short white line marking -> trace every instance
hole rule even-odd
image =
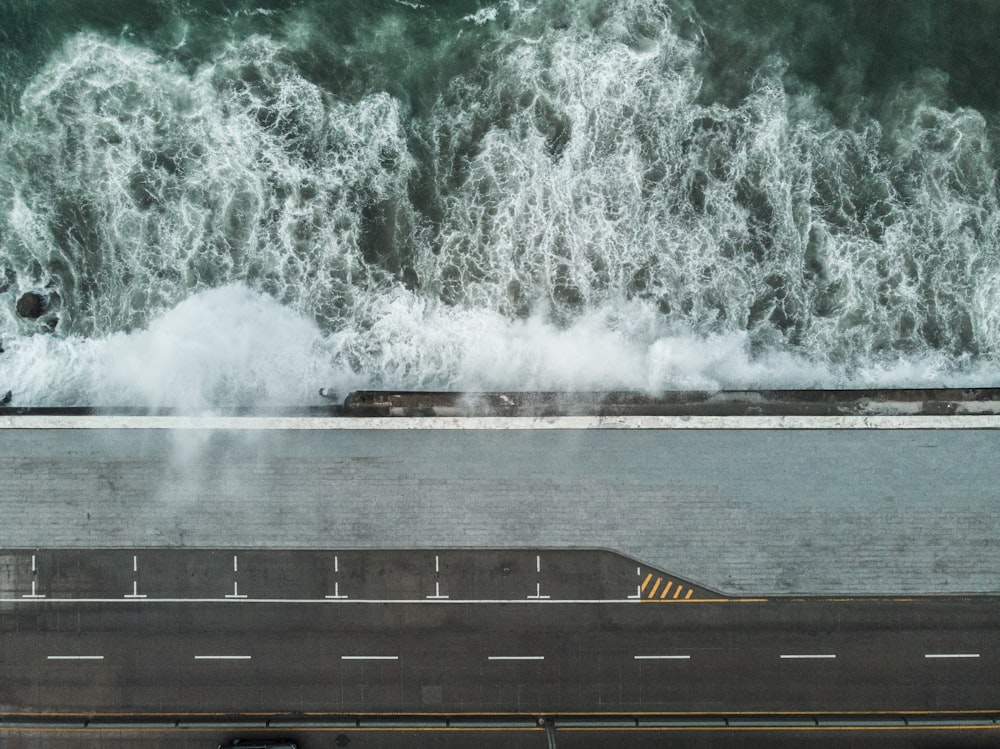
[[[635,655],[634,660],[688,660],[692,657],[689,655]]]
[[[146,594],[137,594],[137,581],[133,581],[133,592],[130,594],[125,594],[124,597],[127,598],[146,598]]]
[[[247,599],[247,594],[238,594],[238,583],[234,581],[234,594],[226,594],[224,598],[231,599]]]
[[[339,594],[339,582],[335,582],[335,593],[332,595],[326,595],[325,598],[328,599],[345,599],[349,596]]]
[[[435,594],[426,596],[427,599],[447,599],[450,597],[447,595],[440,595],[440,582],[436,580],[435,585]]]
[[[250,655],[195,655],[194,660],[251,660],[252,656]]]
[[[49,660],[103,660],[105,656],[101,655],[50,655],[46,657]]]
[[[137,555],[133,555],[133,572],[137,572]]]
[[[836,654],[781,654],[780,659],[836,659]]]
[[[23,594],[21,598],[45,598],[45,594],[37,594],[36,589],[37,582],[33,579],[31,584],[32,588],[31,594]]]
[[[32,555],[31,559],[32,561],[32,572],[36,572],[36,555]]]
[[[530,599],[539,600],[548,599],[551,597],[548,595],[542,595],[540,592],[540,583],[536,583],[536,594],[526,596],[526,598]]]
[[[343,660],[364,660],[387,661],[398,661],[400,656],[385,656],[357,655],[353,656],[345,655],[340,658]]]
[[[640,599],[642,598],[642,594],[641,585],[637,585],[637,590],[636,594],[628,596],[628,599]]]
[[[488,661],[541,661],[545,659],[545,656],[488,656]]]
[[[536,573],[540,573],[541,569],[540,560],[540,555],[536,555]]]
[[[334,559],[335,563],[335,573],[339,573],[339,560],[338,556],[335,555]]]
[[[233,555],[233,571],[236,572],[238,571],[238,566],[237,555]]]
[[[975,653],[935,653],[931,654],[925,654],[924,658],[931,659],[956,658],[979,658],[981,654]]]
[[[440,572],[439,560],[439,556],[437,554],[435,557],[435,572],[438,573]]]

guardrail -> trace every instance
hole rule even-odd
[[[907,729],[991,727],[1000,730],[1000,710],[979,711],[908,711],[768,713],[649,713],[627,714],[610,713],[422,714],[281,713],[265,714],[135,714],[91,715],[76,713],[44,714],[19,713],[0,716],[0,730],[25,728],[142,729],[294,730],[338,729],[345,730],[526,730],[530,729],[565,730],[719,729],[799,729],[890,728]]]

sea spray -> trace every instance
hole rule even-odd
[[[267,297],[239,286],[226,286],[193,295],[151,323],[146,329],[97,337],[31,336],[15,340],[5,351],[5,372],[21,385],[20,402],[83,406],[177,407],[206,410],[218,406],[247,408],[264,405],[298,405],[311,402],[316,394],[314,383],[326,381],[330,373],[325,363],[323,336],[313,323]]]

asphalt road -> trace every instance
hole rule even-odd
[[[23,549],[0,551],[0,601],[23,602],[33,600],[140,600],[252,600],[437,601],[614,600],[644,599],[666,602],[722,598],[721,594],[613,552],[602,550],[533,549],[353,550],[141,549]]]
[[[0,741],[4,747],[209,746],[236,736],[294,736],[304,749],[323,747],[453,747],[575,748],[680,746],[685,747],[998,747],[1000,738],[1000,596],[893,598],[729,598],[623,556],[604,551],[541,549],[344,551],[146,550],[24,550],[0,552]]]
[[[894,598],[728,598],[610,552],[523,549],[482,551],[307,552],[157,551],[18,551],[0,555],[0,674],[0,710],[9,713],[239,714],[276,713],[457,715],[495,713],[528,715],[682,713],[694,715],[761,713],[814,714],[997,710],[1000,698],[1000,597]]]
[[[993,710],[1000,706],[999,601],[953,600],[904,601],[766,601],[661,605],[641,603],[546,604],[348,603],[32,603],[3,614],[0,703],[5,710],[151,713],[241,712],[459,713],[812,712]]]

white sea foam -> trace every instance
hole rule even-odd
[[[363,372],[376,386],[468,390],[592,390],[631,389],[653,393],[669,390],[713,390],[728,388],[900,387],[979,386],[995,378],[996,368],[989,364],[958,371],[948,356],[900,357],[853,370],[835,367],[780,349],[756,353],[745,330],[705,335],[668,330],[654,305],[635,301],[624,307],[606,307],[583,314],[566,327],[555,326],[544,313],[513,321],[493,311],[444,305],[403,291],[382,297],[371,311],[371,324],[335,335],[331,343],[336,365],[330,375],[335,378],[351,370]]]
[[[628,389],[651,392],[685,389],[875,386],[977,386],[990,371],[951,372],[946,358],[898,361],[850,374],[835,371],[785,351],[752,357],[745,332],[706,336],[666,334],[659,330],[656,310],[638,305],[623,319],[621,310],[592,312],[562,330],[538,315],[514,322],[486,310],[459,310],[400,291],[378,301],[374,325],[325,337],[312,321],[243,286],[228,286],[195,294],[142,330],[90,338],[39,336],[16,339],[3,355],[4,384],[17,394],[15,405],[73,405],[203,408],[319,404],[317,384],[339,393],[362,387],[451,388],[462,390],[591,390]]]
[[[230,43],[197,69],[185,69],[145,48],[89,32],[74,35],[25,90],[19,115],[0,136],[0,265],[16,274],[0,305],[0,389],[13,388],[16,403],[195,405],[311,402],[319,386],[340,390],[366,386],[483,389],[641,389],[995,384],[1000,370],[1000,209],[989,121],[974,110],[949,107],[940,75],[922,70],[898,90],[879,121],[860,115],[848,126],[836,123],[809,89],[785,90],[785,62],[775,57],[755,73],[748,97],[731,104],[702,101],[704,39],[681,33],[666,4],[647,0],[566,2],[498,2],[461,21],[484,47],[419,119],[382,89],[340,100],[298,71],[289,50],[309,47],[301,15],[285,26],[288,40],[252,36]],[[13,312],[18,293],[39,287],[60,295],[55,333]],[[406,40],[409,13],[396,13],[344,55],[363,55]],[[254,348],[254,331],[271,342],[272,359]]]
[[[994,277],[1000,260],[992,250],[1000,239],[994,159],[983,118],[973,111],[940,109],[923,79],[901,93],[898,117],[886,128],[871,120],[851,128],[837,127],[809,93],[790,96],[783,87],[784,65],[777,59],[758,73],[751,95],[737,107],[700,104],[699,47],[675,34],[670,16],[651,3],[631,2],[594,28],[584,10],[562,27],[545,29],[531,44],[514,43],[497,51],[489,79],[461,79],[435,116],[440,160],[450,164],[465,155],[464,181],[447,193],[439,245],[421,259],[423,273],[451,301],[517,316],[543,299],[553,319],[565,324],[592,310],[637,299],[656,302],[668,324],[704,336],[745,331],[754,350],[786,349],[845,373],[885,366],[899,358],[950,356],[957,365],[973,350],[997,361],[991,335],[975,323],[970,305],[983,278]],[[513,34],[532,35],[515,23]]]
[[[3,154],[11,207],[8,214],[10,264],[18,271],[19,287],[55,286],[65,299],[59,330],[67,334],[107,333],[141,325],[195,291],[242,280],[301,310],[333,323],[349,304],[356,280],[368,281],[360,241],[363,210],[405,192],[409,164],[396,101],[377,93],[353,105],[331,102],[282,60],[280,46],[258,36],[225,50],[216,62],[191,77],[140,48],[82,33],[76,38],[23,95],[23,114],[8,137]]]
[[[496,7],[487,7],[485,8],[481,8],[474,13],[464,16],[463,20],[479,25],[481,25],[497,20],[498,10]]]

